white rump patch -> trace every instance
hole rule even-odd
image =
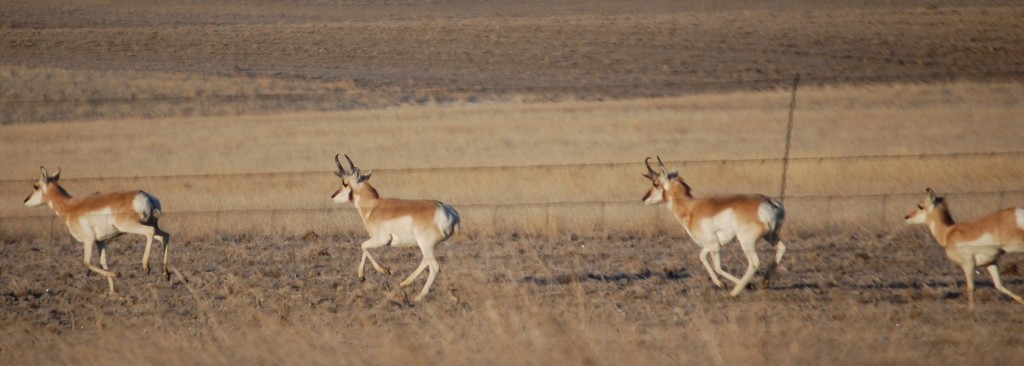
[[[457,231],[461,221],[460,217],[455,209],[444,203],[439,203],[434,219],[435,224],[442,233],[445,238],[449,237]]]
[[[1024,208],[1016,208],[1015,210],[1016,222],[1017,226],[1022,230],[1024,230]]]
[[[154,214],[158,215],[160,210],[159,203],[155,198],[151,197],[144,193],[139,193],[134,198],[132,204],[133,209],[138,213],[141,221],[148,221]]]
[[[776,227],[779,226],[784,219],[784,211],[779,207],[769,202],[763,202],[758,209],[758,216],[769,232],[775,230]]]

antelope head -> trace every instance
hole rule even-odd
[[[340,154],[336,154],[335,159],[338,170],[335,174],[342,180],[342,187],[337,190],[331,197],[333,201],[337,203],[354,202],[354,192],[360,190],[363,186],[370,178],[373,172],[371,169],[367,174],[362,174],[360,170],[355,166],[350,158],[345,154],[346,159],[349,165],[349,170],[346,171],[339,159]]]
[[[674,170],[669,172],[658,155],[657,159],[659,166],[659,171],[652,168],[649,161],[652,158],[648,157],[645,160],[645,165],[648,171],[644,176],[652,182],[653,187],[647,192],[643,198],[643,202],[648,205],[652,205],[660,203],[665,200],[665,196],[666,192],[670,186],[678,177],[678,172]]]
[[[44,167],[41,167],[41,174],[39,180],[34,183],[33,188],[33,192],[24,200],[24,204],[29,207],[35,207],[46,203],[45,195],[52,189],[61,189],[56,185],[60,175],[60,167],[54,175],[49,175]]]
[[[943,197],[939,197],[931,188],[926,188],[926,196],[922,202],[912,211],[905,216],[905,222],[909,224],[924,224],[928,222],[929,216],[939,208],[944,207],[945,203]]]

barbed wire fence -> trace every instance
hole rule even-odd
[[[586,236],[637,236],[682,235],[681,227],[664,208],[644,206],[639,200],[514,203],[483,203],[453,204],[463,217],[462,232],[474,236],[495,236],[520,235],[542,237]],[[262,236],[297,237],[311,233],[319,235],[364,235],[364,228],[354,208],[346,206],[327,208],[278,208],[223,210],[191,210],[162,212],[161,226],[175,233],[177,239],[197,239],[220,236]],[[861,233],[888,233],[902,228],[902,215],[909,211],[924,194],[907,191],[906,193],[841,195],[789,195],[786,202],[787,218],[784,234],[802,236],[842,232]],[[36,215],[0,217],[4,240],[32,238],[53,242],[71,240],[61,219],[51,212]],[[949,192],[945,195],[958,202],[958,214],[968,217],[1006,207],[1008,201],[1024,203],[1024,189],[1018,190]]]
[[[858,161],[887,160],[957,159],[968,158],[1024,157],[1024,149],[1013,151],[996,151],[940,153],[898,154],[874,154],[827,156],[801,156],[787,158],[791,162]],[[374,168],[374,172],[435,172],[442,173],[462,171],[482,172],[521,169],[548,169],[559,168],[582,169],[593,167],[635,167],[642,163],[635,161],[621,162],[519,165],[469,166],[406,167],[392,168]],[[88,176],[62,179],[62,181],[77,181],[82,182],[100,180],[104,181],[119,180],[212,178],[262,178],[278,176],[316,175],[333,174],[327,170],[295,170],[291,171],[227,173],[176,174],[120,176]],[[731,158],[727,159],[695,159],[680,161],[665,161],[683,166],[706,165],[723,165],[747,163],[781,163],[784,158]],[[0,179],[0,184],[24,184],[31,179]]]
[[[914,192],[850,195],[786,195],[786,169],[792,162],[837,161],[862,161],[975,158],[1010,156],[1024,156],[1024,151],[965,152],[952,153],[832,156],[789,156],[789,149],[796,99],[796,88],[802,82],[812,85],[900,79],[911,80],[958,79],[930,73],[895,75],[845,75],[841,77],[798,75],[794,78],[773,78],[726,81],[670,81],[681,86],[695,86],[696,90],[734,85],[772,85],[779,87],[792,86],[785,155],[781,158],[762,158],[676,161],[680,166],[782,163],[783,172],[779,198],[785,198],[788,215],[786,230],[795,233],[832,232],[840,230],[890,231],[899,224],[900,212],[906,209],[897,203],[911,201],[921,194]],[[638,201],[579,201],[573,202],[482,203],[453,203],[457,209],[464,210],[466,231],[475,235],[525,234],[551,236],[559,235],[624,233],[628,235],[649,235],[679,232],[679,227],[663,209],[642,206]],[[277,208],[269,207],[228,210],[186,210],[164,212],[168,225],[175,221],[184,223],[183,228],[200,229],[201,235],[297,235],[308,232],[361,234],[363,229],[352,208]],[[0,109],[16,109],[24,106],[43,107],[67,104],[197,103],[222,103],[270,100],[291,103],[313,100],[329,103],[346,95],[349,91],[308,92],[249,95],[157,96],[138,98],[105,97],[81,100],[51,99],[22,99],[0,100]],[[0,240],[43,236],[51,242],[67,236],[59,218],[49,214],[32,216],[0,216]],[[585,164],[445,167],[376,169],[380,172],[471,172],[483,174],[496,171],[523,169],[586,169],[596,167],[633,167],[637,162],[604,162]],[[110,180],[229,178],[262,178],[287,175],[313,176],[326,173],[319,170],[304,171],[142,176],[84,177],[73,181]],[[963,195],[987,199],[983,209],[1003,208],[1008,200],[1024,197],[1022,190],[950,192],[951,197]],[[1008,78],[1021,78],[1022,72],[1014,71],[999,75]],[[22,184],[25,180],[0,180],[0,184]],[[562,89],[570,86],[549,85],[541,88]],[[295,223],[298,229],[291,229],[287,223]],[[617,87],[603,84],[599,87]]]
[[[686,241],[686,234],[663,207],[646,207],[638,200],[599,200],[559,202],[487,203],[452,203],[463,217],[463,232],[472,240],[482,237],[532,237],[574,245],[576,238],[618,238],[622,239],[670,237]],[[256,208],[166,211],[161,222],[163,228],[171,232],[175,244],[219,238],[302,238],[311,234],[315,237],[362,237],[366,234],[355,210],[347,205],[327,208]],[[904,229],[902,216],[923,196],[923,192],[899,192],[839,195],[787,195],[784,172],[780,194],[784,198],[788,216],[783,236],[798,237],[852,233],[871,235],[890,235]],[[788,153],[782,158],[714,159],[673,162],[681,166],[781,163],[784,168],[794,162],[847,161],[873,161],[1015,157],[1024,156],[1024,151],[963,152],[952,153],[790,157]],[[30,216],[0,216],[0,240],[38,240],[56,245],[73,242],[63,222],[51,212],[41,210]],[[376,169],[379,173],[462,172],[488,174],[498,171],[529,169],[567,169],[582,170],[599,167],[629,168],[639,166],[637,162],[601,162],[602,163],[497,166],[461,166]],[[945,192],[948,197],[970,199],[969,207],[958,206],[958,214],[967,217],[1024,202],[1024,189],[1009,190]],[[228,173],[220,174],[179,174],[148,176],[98,176],[69,179],[75,181],[133,181],[143,179],[166,179],[187,180],[200,178],[257,179],[278,176],[305,176],[330,175],[326,170]],[[526,274],[516,281],[559,283],[586,280],[591,272],[565,274],[558,263],[565,260],[565,252],[550,246],[528,254],[545,263],[548,273]],[[855,287],[882,281],[873,276],[845,279],[820,271],[798,273],[795,280],[801,283],[813,283],[827,277],[827,281],[845,281],[842,286]],[[959,272],[952,265],[938,269],[942,276],[927,280],[922,285],[937,287],[957,286]],[[893,246],[871,254],[908,257],[919,250],[920,246]],[[626,255],[626,249],[606,248],[575,253],[579,256]],[[829,252],[855,257],[869,251],[853,245],[829,248]],[[523,255],[501,251],[484,255],[488,261],[522,260]],[[679,253],[672,247],[643,248],[645,252],[677,257],[694,253]],[[787,255],[817,255],[821,247],[791,247]],[[681,262],[695,278],[704,273],[693,263]],[[26,180],[0,180],[0,184],[24,185]],[[789,123],[791,127],[797,80],[794,84]],[[4,103],[53,103],[49,101],[0,101]],[[909,272],[916,269],[896,267],[888,271]],[[132,103],[136,100],[114,100],[110,103]],[[928,251],[934,258],[942,255],[937,251]],[[228,96],[228,100],[248,98]],[[273,99],[281,96],[258,96]],[[306,98],[288,95],[284,98]]]
[[[526,202],[512,203],[450,202],[463,214],[464,232],[474,235],[524,235],[547,236],[582,235],[675,235],[681,232],[678,224],[663,208],[643,206],[638,200],[585,200],[558,202]],[[295,208],[270,207],[258,208],[165,211],[163,225],[184,235],[177,238],[234,235],[297,236],[312,232],[322,235],[363,235],[362,224],[351,206]],[[885,233],[901,227],[902,217],[922,196],[922,192],[892,192],[875,194],[817,195],[790,195],[786,196],[787,220],[784,232],[797,235],[849,231]],[[51,242],[67,237],[66,228],[52,212],[39,210],[32,215],[0,216],[0,239],[41,238]],[[458,172],[485,175],[497,172],[536,169],[563,169],[576,171],[597,168],[636,168],[637,162],[613,163],[461,167],[376,169],[380,173],[389,172],[399,175],[428,172],[443,174]],[[1024,201],[1024,189],[1017,190],[969,191],[946,192],[950,198],[969,198],[958,203],[958,216],[971,217]],[[99,181],[176,180],[185,182],[202,179],[257,180],[285,176],[330,176],[329,171],[307,171],[141,176],[89,177],[69,179],[76,182]],[[997,152],[802,157],[789,158],[790,162],[856,161],[999,158],[1004,157],[1024,157],[1024,151]],[[779,163],[781,159],[733,159],[729,160],[693,160],[674,163],[684,167]],[[27,180],[0,180],[0,185],[28,187]]]

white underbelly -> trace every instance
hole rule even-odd
[[[111,224],[109,225],[99,225],[94,227],[94,232],[95,230],[97,240],[101,241],[110,239],[118,236],[124,234]]]
[[[702,246],[706,246],[719,244],[724,245],[734,240],[736,236],[736,231],[733,226],[735,219],[733,211],[729,209],[709,218],[705,218],[695,222],[695,226],[692,230],[688,225],[684,225],[684,227],[693,240]]]
[[[397,235],[393,234],[392,237],[391,246],[414,246],[418,244],[414,236],[408,235]]]
[[[109,209],[105,209],[94,213],[83,215],[78,220],[79,233],[75,234],[76,239],[81,241],[91,236],[93,238],[98,241],[110,239],[123,234],[115,225],[114,218]]]
[[[413,220],[411,216],[406,216],[393,219],[379,224],[377,230],[377,235],[386,236],[390,238],[389,245],[394,246],[410,246],[417,245],[416,234],[413,228]]]

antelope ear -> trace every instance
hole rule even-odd
[[[61,169],[59,166],[55,174],[51,176],[50,177],[50,181],[54,182],[58,181],[61,173]]]
[[[364,175],[360,175],[357,182],[362,183],[369,180],[373,172],[372,168],[371,170]]]
[[[934,204],[937,200],[938,198],[934,190],[933,191],[930,187],[926,189],[927,196],[926,199],[929,203],[933,203]]]
[[[49,177],[47,172],[45,168],[41,166],[40,169],[41,169],[40,182],[46,182],[48,177]]]
[[[668,177],[669,180],[676,179],[678,176],[678,171],[674,170],[673,170],[669,172],[667,177]]]

